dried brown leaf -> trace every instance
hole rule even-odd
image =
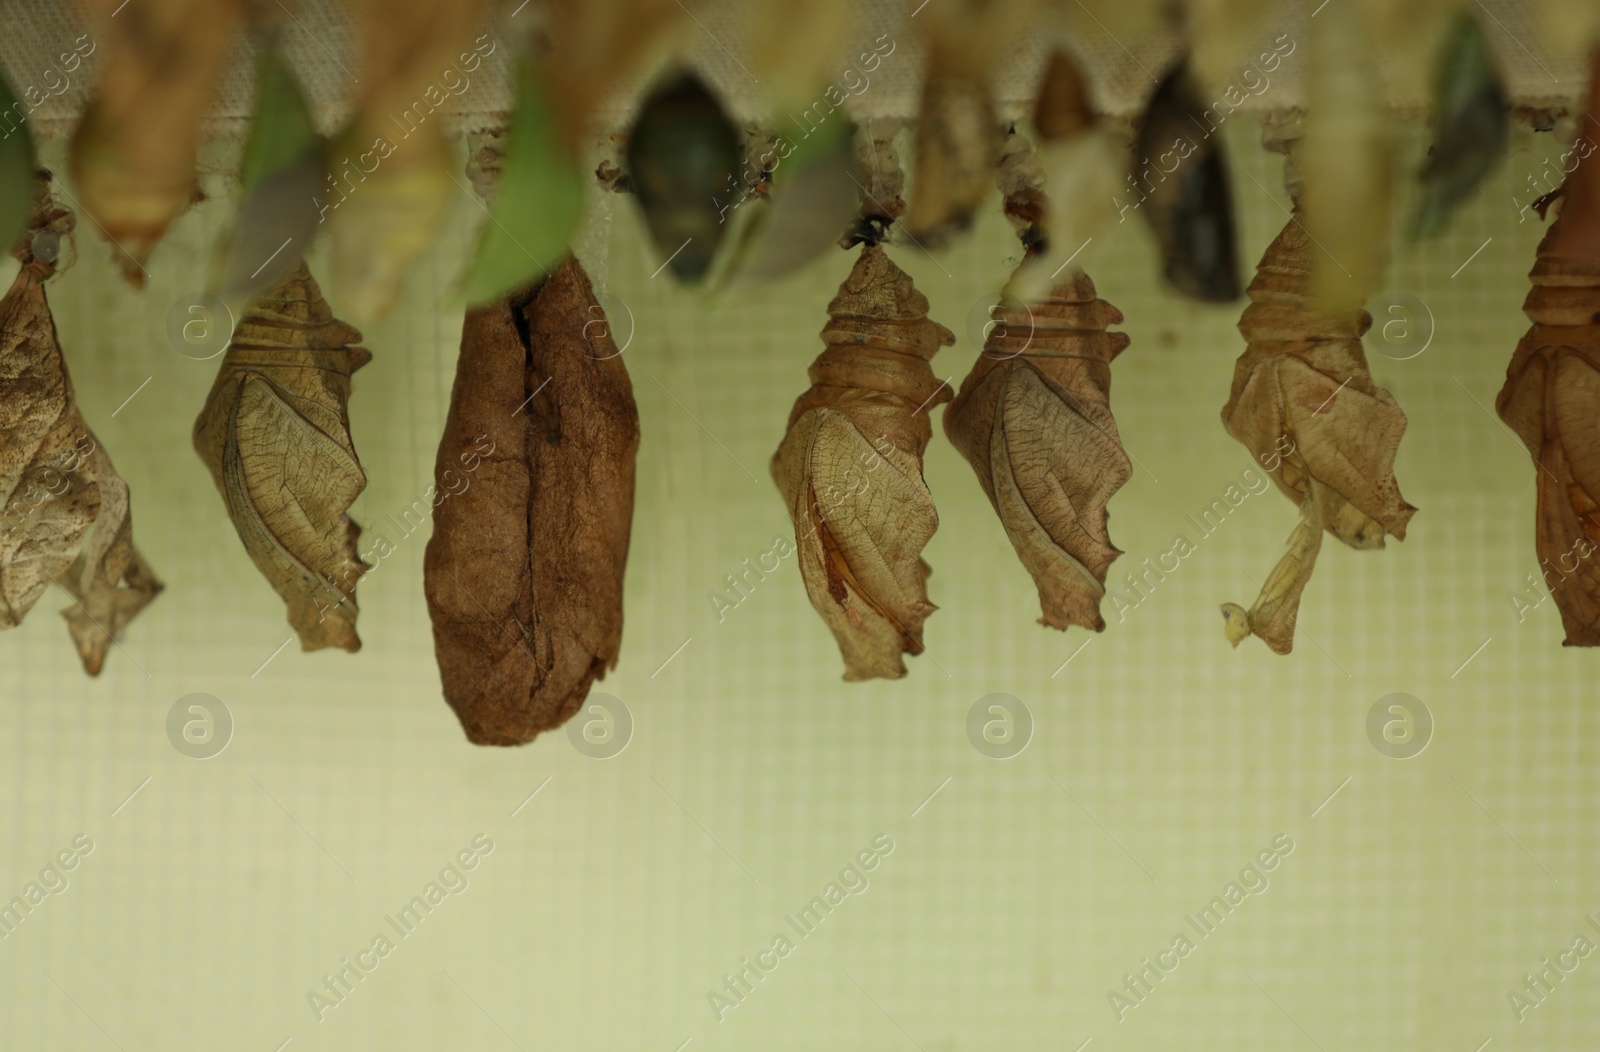
[[[196,167],[201,121],[213,104],[216,78],[229,55],[231,39],[245,15],[242,0],[144,0],[123,6],[120,0],[86,0],[96,20],[91,45],[102,54],[93,96],[71,143],[71,165],[83,208],[118,247],[117,258],[129,283],[142,288],[145,275],[143,264],[170,223],[187,208],[197,192]]]
[[[1254,633],[1280,654],[1290,652],[1301,591],[1311,576],[1324,528],[1353,548],[1381,548],[1387,533],[1404,540],[1406,525],[1416,509],[1403,500],[1393,474],[1393,463],[1407,421],[1391,394],[1373,383],[1360,340],[1372,319],[1363,309],[1330,316],[1313,306],[1310,281],[1311,243],[1297,213],[1264,254],[1249,290],[1250,302],[1238,325],[1249,346],[1237,361],[1231,396],[1221,415],[1229,434],[1242,442],[1283,491],[1301,508],[1302,521],[1291,536],[1288,551],[1268,579],[1251,611],[1230,603],[1223,606],[1228,637],[1235,645]]]
[[[928,301],[878,245],[867,245],[829,307],[829,321],[821,335],[827,347],[809,368],[813,386],[795,402],[784,439],[771,461],[770,469],[795,523],[800,568],[810,599],[836,637],[846,664],[845,680],[903,677],[902,653],[922,653],[922,625],[935,608],[926,597],[925,580],[929,570],[919,555],[937,528],[937,514],[922,475],[922,455],[931,437],[928,410],[951,397],[948,387],[936,379],[928,363],[940,347],[954,343],[952,332],[927,318]]]
[[[571,256],[543,283],[467,313],[448,419],[436,462],[435,528],[425,556],[425,585],[445,698],[458,715],[469,740],[478,744],[521,745],[575,714],[593,683],[616,665],[621,640],[623,584],[631,525],[639,428],[631,384],[585,272]]]
[[[194,447],[211,472],[242,542],[261,573],[283,598],[304,651],[334,647],[357,651],[355,584],[369,567],[356,554],[360,528],[345,513],[367,483],[350,437],[347,409],[352,373],[371,360],[358,331],[335,318],[303,262],[244,314],[222,361],[218,376],[193,429]]]
[[[1106,332],[1106,326],[1122,322],[1122,314],[1098,296],[1088,276],[1076,270],[1040,301],[1026,308],[1002,308],[979,359],[944,415],[944,427],[953,444],[971,462],[1018,555],[1037,584],[1043,613],[1039,623],[1065,630],[1071,623],[1100,632],[1106,625],[1098,610],[1109,566],[1121,552],[1111,543],[1106,525],[1108,500],[1131,476],[1131,460],[1122,445],[1109,407],[1110,363],[1130,342],[1127,334]]]
[[[23,252],[23,266],[0,304],[0,549],[0,629],[19,624],[52,581],[61,585],[79,602],[63,611],[87,674],[99,675],[108,650],[134,618],[163,588],[133,547],[128,488],[78,411],[42,282],[53,268]]]

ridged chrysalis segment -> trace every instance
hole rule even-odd
[[[245,313],[226,352],[216,380],[193,430],[194,447],[210,470],[240,538],[255,565],[287,604],[289,621],[305,650],[333,647],[357,651],[355,584],[368,567],[356,553],[360,528],[346,513],[367,482],[351,440],[347,410],[352,373],[371,360],[356,329],[335,319],[303,262]]]
[[[1541,243],[1531,275],[1533,286],[1522,308],[1533,324],[1518,345],[1495,405],[1500,416],[1521,438],[1537,464],[1536,544],[1543,578],[1561,613],[1568,646],[1600,646],[1600,159],[1582,161],[1562,188],[1561,212]],[[1595,53],[1588,113],[1600,115],[1600,55]]]
[[[946,434],[973,466],[1018,555],[1038,587],[1043,614],[1039,623],[1063,630],[1074,624],[1099,632],[1106,626],[1098,608],[1109,566],[1121,552],[1111,542],[1107,528],[1107,503],[1131,476],[1131,461],[1121,442],[1109,407],[1110,362],[1129,345],[1128,335],[1105,330],[1124,319],[1117,309],[1098,297],[1091,279],[1077,270],[1029,308],[1003,308],[977,362],[943,417]]]
[[[921,654],[923,623],[935,608],[927,599],[925,581],[930,571],[919,555],[938,526],[937,512],[922,476],[922,456],[933,432],[927,416],[932,406],[950,399],[949,388],[935,377],[928,363],[941,346],[954,344],[952,332],[927,318],[928,301],[879,246],[867,245],[830,306],[828,322],[821,335],[827,347],[810,368],[811,387],[793,406],[786,436],[771,461],[771,471],[795,523],[799,566],[812,603],[834,634],[845,662],[845,679],[898,678],[906,674],[901,653]]]
[[[594,681],[616,666],[621,644],[623,588],[633,509],[639,421],[628,374],[582,267],[570,255],[546,281],[467,313],[449,413],[437,456],[434,531],[426,550],[425,587],[445,697],[474,744],[519,745],[565,722],[578,710]]]
[[[1222,606],[1228,638],[1235,645],[1253,633],[1280,655],[1291,650],[1300,596],[1312,572],[1325,529],[1355,549],[1382,548],[1386,534],[1403,540],[1407,523],[1416,509],[1402,499],[1392,466],[1407,422],[1391,394],[1373,383],[1360,339],[1372,322],[1366,310],[1325,315],[1312,304],[1310,239],[1297,212],[1264,254],[1248,292],[1251,301],[1237,325],[1249,345],[1236,364],[1231,396],[1221,415],[1228,433],[1244,444],[1281,490],[1301,507],[1301,521],[1291,535],[1288,548],[1249,611],[1231,603]]]

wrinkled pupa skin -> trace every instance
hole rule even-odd
[[[847,681],[905,676],[902,653],[921,654],[923,624],[935,608],[927,599],[925,582],[930,570],[919,556],[938,526],[937,513],[922,474],[922,456],[932,435],[928,411],[951,397],[948,387],[935,377],[928,363],[940,347],[955,343],[951,331],[927,318],[928,301],[878,245],[866,245],[829,308],[829,320],[821,335],[827,347],[809,368],[813,386],[794,403],[785,437],[769,466],[795,524],[798,561],[810,600],[839,642]]]
[[[195,449],[211,472],[236,529],[254,564],[285,601],[288,620],[306,651],[330,647],[358,651],[356,584],[369,567],[356,553],[360,527],[345,514],[367,483],[350,436],[347,408],[353,373],[371,360],[357,330],[335,318],[303,262],[244,313],[224,357],[216,381],[192,430]]]
[[[1263,256],[1248,292],[1251,301],[1237,325],[1249,346],[1237,361],[1230,398],[1221,415],[1228,433],[1245,445],[1283,493],[1301,507],[1302,520],[1291,535],[1288,548],[1249,612],[1232,602],[1223,606],[1227,636],[1236,647],[1247,635],[1256,634],[1277,654],[1291,652],[1300,596],[1312,572],[1324,528],[1355,549],[1382,548],[1386,534],[1404,540],[1406,525],[1416,510],[1401,497],[1392,466],[1407,420],[1393,396],[1373,382],[1360,339],[1372,322],[1364,309],[1328,315],[1313,305],[1311,281],[1312,244],[1297,211]]]
[[[1579,164],[1562,188],[1558,217],[1542,240],[1530,275],[1533,285],[1522,308],[1533,324],[1519,343],[1495,404],[1500,417],[1523,441],[1537,466],[1536,544],[1543,578],[1561,611],[1567,646],[1600,646],[1600,431],[1595,422],[1600,419],[1600,171],[1593,160]],[[1598,50],[1591,65],[1589,114],[1600,113],[1600,54]]]
[[[0,579],[0,629],[18,626],[52,582],[62,585],[77,602],[62,610],[87,675],[98,676],[110,649],[136,615],[164,589],[133,545],[129,489],[78,410],[42,282],[54,272],[53,263],[35,259],[29,250],[19,250],[22,267],[0,303]],[[71,219],[62,212],[55,227],[71,230]]]
[[[434,530],[425,554],[424,582],[445,699],[456,713],[469,740],[479,745],[518,745],[562,724],[577,712],[590,689],[619,659],[623,621],[623,589],[633,510],[639,422],[629,377],[582,266],[570,255],[544,282],[467,312],[447,422],[437,455]]]
[[[1520,437],[1537,465],[1536,543],[1542,575],[1560,610],[1565,631],[1564,646],[1600,646],[1600,438],[1594,422],[1600,418],[1600,258],[1584,261],[1556,259],[1543,251],[1557,231],[1553,228],[1545,238],[1531,276],[1535,284],[1522,307],[1533,324],[1517,346],[1495,406],[1501,418]]]
[[[1120,440],[1109,406],[1110,362],[1130,344],[1126,333],[1105,331],[1123,320],[1121,312],[1098,296],[1090,278],[1076,270],[1026,309],[1001,309],[981,355],[942,418],[947,436],[974,468],[1019,557],[1038,587],[1044,625],[1063,630],[1073,624],[1099,632],[1106,626],[1099,608],[1108,569],[1120,552],[1109,540],[1107,502],[1131,477],[1131,461]]]

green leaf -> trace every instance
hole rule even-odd
[[[25,108],[16,99],[4,77],[0,75],[0,136],[0,251],[11,247],[23,233],[32,214],[38,197],[38,183],[34,174],[37,166],[32,140],[25,123]],[[13,124],[14,118],[23,118]]]
[[[320,150],[322,141],[316,130],[309,107],[297,83],[272,49],[264,47],[258,75],[257,112],[244,153],[241,171],[243,190],[247,194],[269,176],[300,161],[309,150]]]
[[[505,152],[490,214],[464,278],[460,296],[467,304],[490,301],[554,269],[566,254],[569,242],[581,219],[584,200],[584,180],[576,164],[559,141],[555,116],[544,86],[528,62],[521,63],[518,71],[516,108],[506,133]]]

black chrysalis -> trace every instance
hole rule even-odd
[[[629,135],[626,153],[628,177],[642,207],[651,238],[673,272],[688,282],[704,277],[726,228],[724,205],[739,198],[737,180],[743,157],[738,133],[719,102],[696,76],[685,73],[662,84],[647,98]]]
[[[1235,245],[1233,206],[1223,146],[1215,133],[1228,114],[1211,111],[1203,104],[1185,58],[1175,65],[1159,83],[1141,119],[1129,180],[1159,242],[1166,278],[1179,292],[1202,301],[1225,302],[1239,298],[1242,287]]]

